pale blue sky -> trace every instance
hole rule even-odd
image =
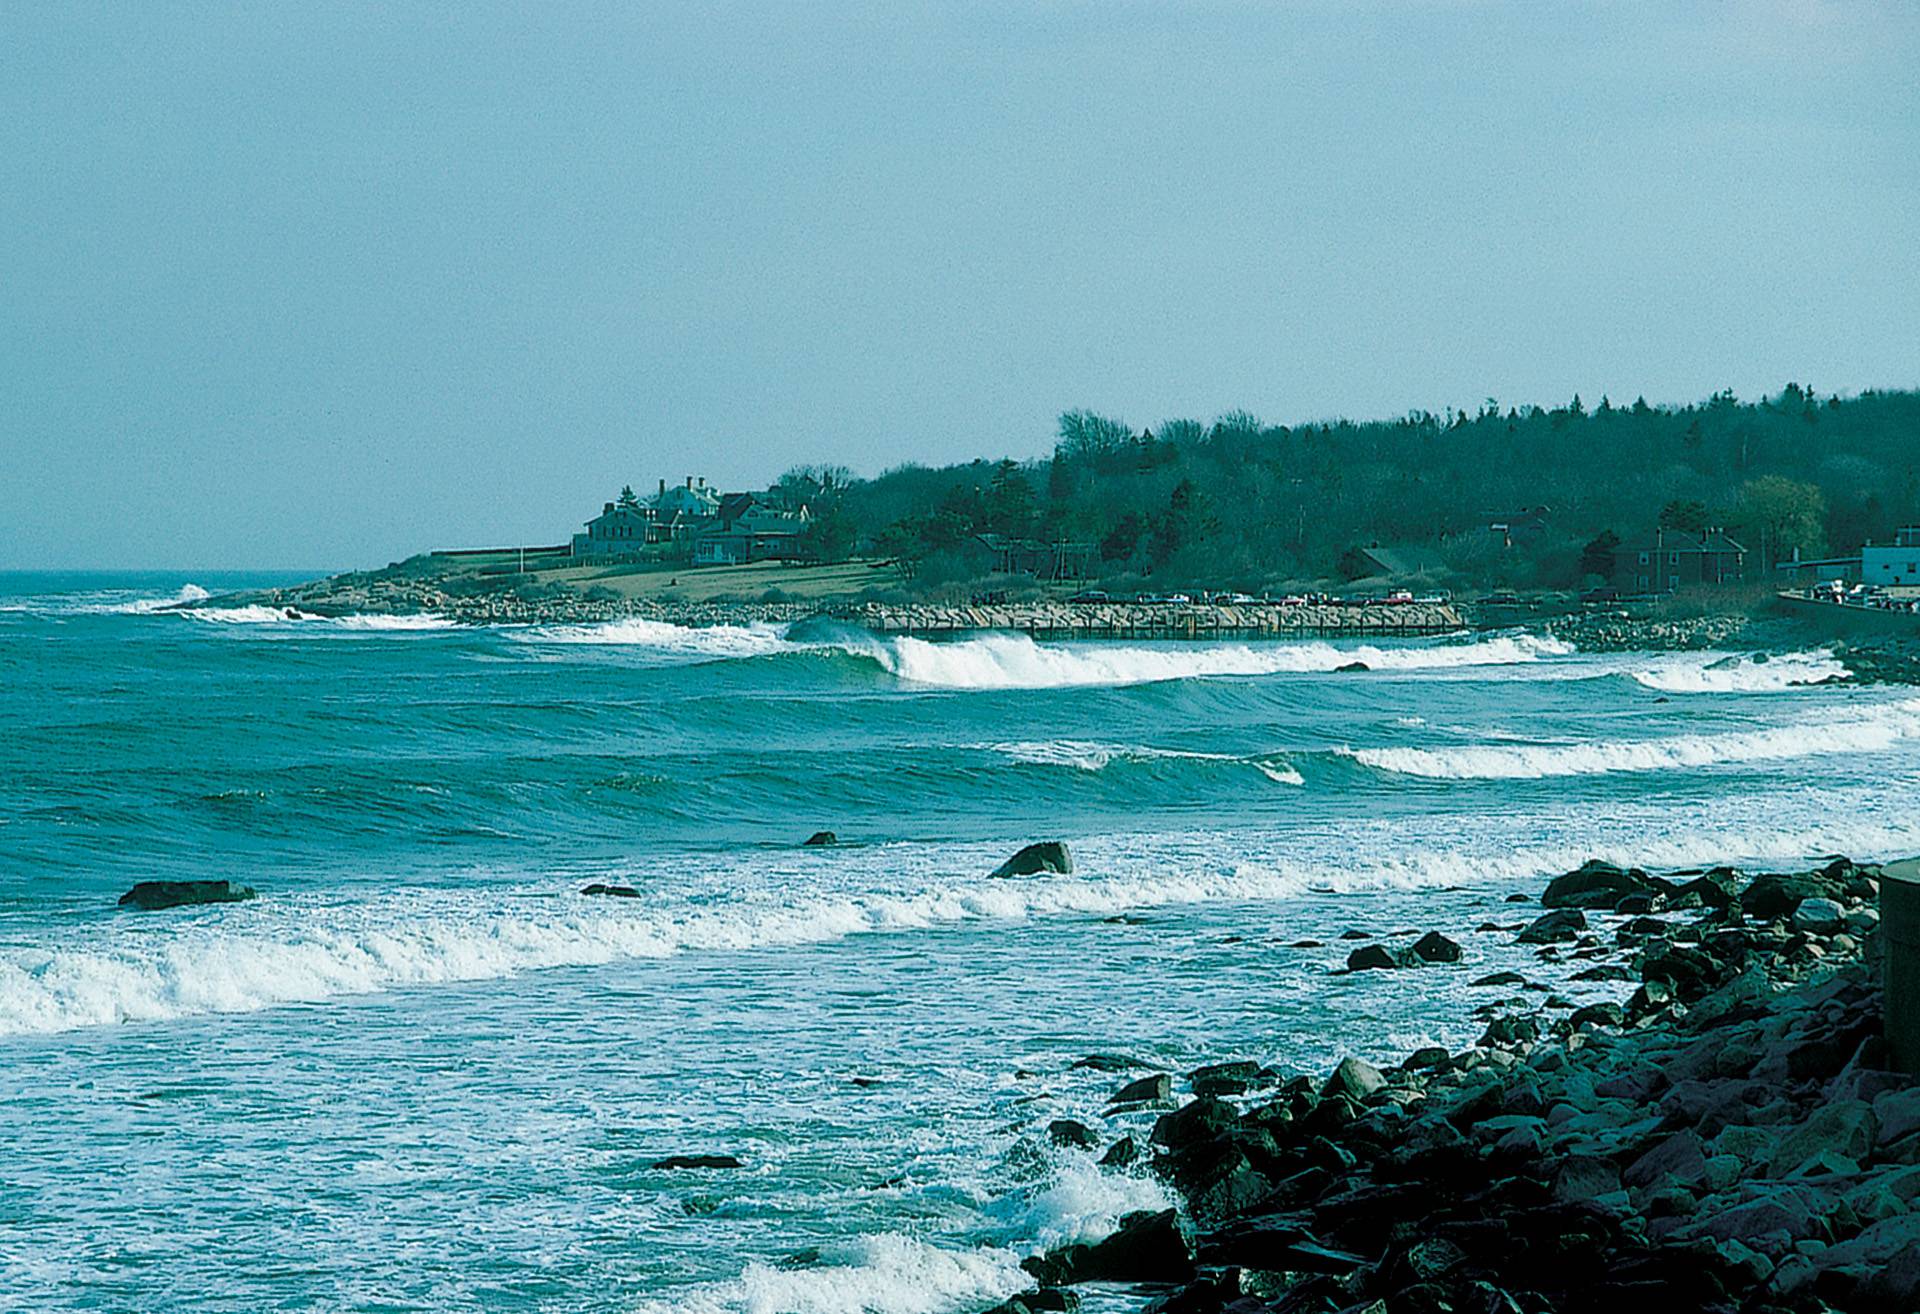
[[[369,566],[431,546],[560,541],[620,485],[698,473],[727,486],[759,486],[796,461],[836,460],[867,474],[900,461],[1046,452],[1059,410],[1086,405],[1140,423],[1244,407],[1276,422],[1570,396],[1691,400],[1728,385],[1748,396],[1795,378],[1827,391],[1920,384],[1920,5],[1845,2],[1540,4],[1487,2],[760,4],[41,4],[0,6],[0,567]]]

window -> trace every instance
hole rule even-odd
[[[1670,574],[1668,578],[1668,585],[1669,589],[1678,589],[1680,585],[1680,576],[1677,574]]]
[[[1669,565],[1679,565],[1680,555],[1678,551],[1670,552],[1669,559]]]
[[[1649,564],[1649,553],[1643,551],[1638,554],[1638,564],[1644,566]],[[1642,584],[1645,582],[1643,577]]]

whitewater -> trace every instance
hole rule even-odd
[[[1166,1200],[1157,1185],[1050,1142],[1054,1117],[1144,1133],[1105,1112],[1111,1077],[1072,1066],[1082,1054],[1121,1050],[1176,1071],[1232,1053],[1311,1072],[1341,1056],[1470,1043],[1471,975],[1522,969],[1578,1003],[1607,996],[1497,936],[1470,941],[1468,971],[1398,985],[1334,976],[1341,930],[1470,925],[1508,915],[1503,898],[1593,857],[1657,868],[1798,863],[1835,851],[1873,860],[1920,850],[1920,697],[1859,682],[1831,652],[1589,653],[1522,630],[1408,642],[1058,643],[1005,634],[889,639],[825,623],[688,628],[642,617],[594,624],[470,626],[437,616],[322,616],[218,601],[261,577],[0,577],[0,1064],[0,1307],[249,1311],[280,1306],[925,1314],[978,1310],[1025,1286],[1019,1259]],[[211,878],[255,887],[249,902],[142,915],[115,906],[136,880]],[[989,873],[1017,846],[1043,837],[1072,846],[1073,873],[997,880]],[[740,1170],[673,1173],[655,1161],[688,1152],[737,1155]],[[583,895],[593,883],[633,888],[634,899]]]

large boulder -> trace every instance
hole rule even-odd
[[[1122,1217],[1114,1233],[1093,1245],[1071,1244],[1021,1262],[1024,1269],[1046,1285],[1091,1281],[1171,1283],[1189,1281],[1196,1273],[1192,1243],[1174,1209],[1155,1212],[1140,1211]]]
[[[1342,1060],[1323,1088],[1321,1095],[1323,1099],[1341,1095],[1357,1104],[1362,1103],[1371,1095],[1385,1087],[1386,1079],[1379,1070],[1363,1060],[1353,1057],[1349,1057]]]
[[[1582,912],[1573,908],[1561,908],[1544,914],[1526,927],[1516,939],[1519,944],[1547,944],[1574,941],[1579,933],[1587,929],[1587,920]]]
[[[1811,934],[1831,935],[1840,931],[1844,926],[1847,913],[1845,906],[1832,898],[1814,897],[1801,900],[1792,913],[1791,923],[1794,930]]]
[[[1047,841],[1030,844],[1024,847],[991,873],[995,879],[1044,873],[1071,874],[1075,868],[1065,842]]]
[[[118,899],[118,906],[153,911],[185,906],[245,901],[256,897],[256,891],[250,887],[236,885],[227,880],[197,880],[193,881],[145,881],[136,884]]]
[[[1764,921],[1788,917],[1803,900],[1817,898],[1843,900],[1846,896],[1846,880],[1817,872],[1793,875],[1770,874],[1757,877],[1741,895],[1741,908],[1749,916]]]
[[[1114,1104],[1153,1104],[1168,1101],[1172,1096],[1172,1080],[1169,1074],[1159,1073],[1133,1080],[1124,1085],[1112,1095],[1110,1102]]]
[[[1368,944],[1350,953],[1347,960],[1348,971],[1386,969],[1401,969],[1423,966],[1426,960],[1408,948],[1378,944]]]
[[[1809,1119],[1783,1134],[1769,1159],[1768,1166],[1773,1175],[1782,1177],[1824,1150],[1862,1164],[1870,1157],[1876,1140],[1877,1126],[1871,1107],[1865,1101],[1850,1100],[1824,1103]]]
[[[1596,859],[1551,881],[1541,897],[1541,905],[1548,908],[1612,909],[1621,898],[1630,894],[1650,892],[1653,888],[1645,872],[1635,869],[1628,870]]]
[[[1178,1110],[1163,1115],[1157,1120],[1150,1137],[1151,1142],[1175,1150],[1213,1138],[1237,1124],[1239,1114],[1232,1105],[1216,1097],[1201,1096]]]
[[[1427,933],[1412,944],[1412,952],[1428,963],[1456,963],[1461,960],[1463,952],[1460,945],[1437,931]]]
[[[835,832],[822,830],[814,833],[803,842],[803,846],[816,847],[835,846],[838,842]]]
[[[622,898],[639,898],[639,892],[634,887],[601,883],[594,883],[582,888],[580,894],[590,896]]]

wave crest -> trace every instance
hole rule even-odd
[[[1444,748],[1342,748],[1334,751],[1374,769],[1431,779],[1486,780],[1544,778],[1705,767],[1847,753],[1885,751],[1904,740],[1920,737],[1920,699],[1909,699],[1870,711],[1761,729],[1638,740],[1549,745],[1478,745]]]
[[[1722,693],[1773,692],[1819,685],[1851,678],[1851,671],[1829,651],[1821,650],[1768,657],[1761,655],[1736,655],[1718,658],[1669,658],[1653,666],[1628,672],[1642,686],[1668,693]]]

